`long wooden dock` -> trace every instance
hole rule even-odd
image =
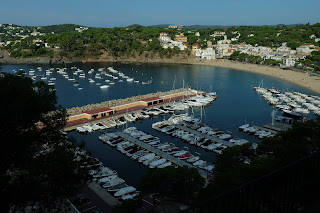
[[[204,138],[206,138],[213,141],[224,144],[225,145],[231,147],[235,145],[229,142],[216,137],[215,137],[205,134],[199,132],[190,128],[176,124],[173,124],[169,122],[164,121],[162,122],[168,125],[170,125],[185,131],[189,132],[193,134],[198,135]]]
[[[165,152],[162,151],[150,145],[136,139],[122,132],[117,132],[116,134],[121,137],[146,149],[174,163],[180,166],[185,166],[195,168],[197,168],[198,171],[201,176],[205,178],[207,177],[207,172],[188,163],[180,159],[174,157]]]

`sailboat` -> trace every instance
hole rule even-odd
[[[249,124],[246,123],[246,116],[245,118],[245,124],[244,124],[240,126],[239,127],[239,131],[243,131],[245,129],[249,128]]]

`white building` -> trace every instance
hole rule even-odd
[[[162,34],[161,32],[159,38],[160,42],[165,43],[172,41],[171,40],[171,39],[166,33],[162,32]]]
[[[196,56],[204,59],[211,60],[216,59],[215,54],[215,50],[212,48],[205,48],[207,49],[202,50],[204,49],[198,49],[195,54]]]

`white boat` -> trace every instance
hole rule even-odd
[[[134,79],[135,78],[127,78],[127,82],[132,82]]]
[[[199,160],[193,163],[194,166],[201,166],[205,164],[206,162],[207,161]]]
[[[199,160],[201,158],[198,156],[194,156],[190,157],[188,160],[187,158],[187,162],[192,163]]]
[[[135,193],[123,195],[121,198],[121,200],[125,200],[132,199],[138,195],[140,194],[137,192],[135,192]]]
[[[178,157],[184,154],[188,153],[188,151],[184,150],[183,150],[179,152],[174,154],[173,156],[176,157]]]
[[[76,130],[77,131],[80,133],[86,133],[87,131],[85,128],[81,127],[77,127]]]
[[[240,126],[239,127],[239,131],[243,131],[245,128],[249,128],[249,124],[245,124]]]
[[[165,158],[161,158],[161,159],[154,161],[150,163],[149,164],[149,168],[153,168],[157,167],[157,166],[162,164],[166,162],[166,159]]]
[[[152,84],[152,80],[150,80],[146,82],[143,82],[141,83],[145,85],[146,84]]]
[[[127,194],[132,193],[136,191],[136,188],[135,188],[131,186],[126,186],[128,187],[125,187],[121,189],[114,194],[115,197],[119,197]]]
[[[114,175],[118,174],[117,173],[116,171],[111,169],[107,167],[104,167],[99,170],[101,171],[98,171],[95,175],[94,173],[93,178],[99,178],[106,177]]]
[[[172,162],[168,161],[164,163],[157,166],[157,168],[165,168],[172,165]]]
[[[124,183],[120,184],[119,184],[109,188],[108,189],[107,191],[112,192],[116,192],[121,189],[126,187],[128,186]]]
[[[89,132],[92,132],[94,130],[90,127],[92,126],[86,125],[81,127],[83,128]]]
[[[102,89],[109,88],[109,85],[103,85],[99,87]]]
[[[104,177],[98,180],[98,183],[101,184],[105,183],[117,178],[119,176],[115,175],[110,175],[112,176]]]
[[[147,154],[139,158],[138,157],[138,162],[142,162],[151,158],[152,157],[156,156],[155,155],[154,153],[150,153],[148,154]]]
[[[103,188],[107,188],[120,184],[126,182],[122,179],[120,178],[117,178],[113,179],[107,182],[103,185]]]
[[[151,163],[160,159],[160,156],[155,156],[153,157],[152,157],[147,160],[142,163],[147,166]]]

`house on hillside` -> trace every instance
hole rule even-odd
[[[179,34],[181,35],[175,35],[175,37],[174,41],[185,43],[187,43],[187,36],[186,36],[182,33]]]
[[[197,51],[201,49],[201,45],[197,43],[194,43],[192,46],[192,52],[191,50],[192,54],[196,54]]]

